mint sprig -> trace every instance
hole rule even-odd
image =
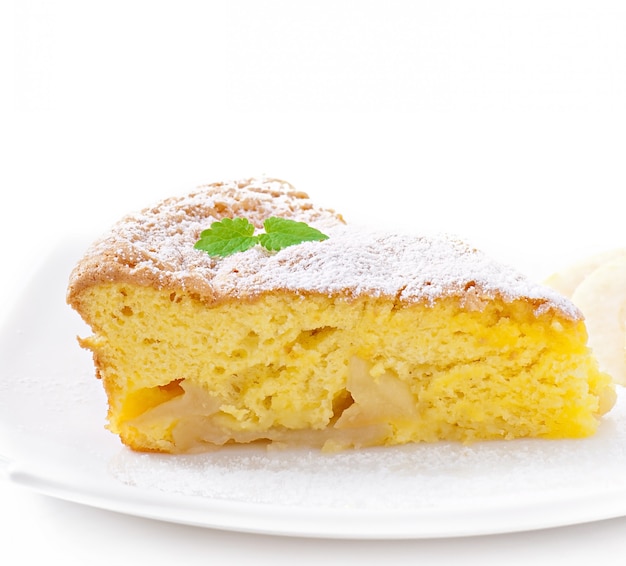
[[[287,247],[309,241],[320,241],[328,239],[327,235],[303,222],[277,217],[270,217],[264,221],[265,232],[255,235],[255,226],[244,218],[226,218],[212,223],[210,228],[201,232],[199,240],[195,243],[194,248],[207,252],[211,257],[226,257],[238,252],[245,251],[258,244],[270,251],[278,251]]]

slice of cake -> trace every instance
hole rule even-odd
[[[587,346],[583,317],[573,304],[554,291],[538,285],[454,238],[395,235],[350,227],[334,212],[316,207],[305,195],[281,180],[250,180],[202,186],[194,193],[166,201],[123,219],[92,246],[71,274],[67,299],[94,332],[79,342],[92,352],[97,376],[102,379],[109,403],[108,426],[132,449],[176,453],[195,452],[230,443],[266,442],[320,447],[327,450],[422,441],[583,437],[595,433],[601,416],[611,408],[616,397],[610,376],[600,372]],[[304,222],[324,232],[328,239],[301,243],[273,252],[258,246],[218,259],[193,246],[204,230],[220,219],[245,217],[261,231],[265,218],[278,217]]]

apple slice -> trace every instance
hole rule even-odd
[[[588,275],[604,264],[622,256],[626,256],[626,248],[621,248],[599,253],[574,264],[550,276],[544,283],[570,299],[571,299],[576,289]]]
[[[597,358],[601,368],[612,376],[616,383],[626,386],[626,254],[623,253],[617,257],[604,262],[590,272],[576,287],[571,296],[571,300],[584,314],[589,337],[589,344]]]

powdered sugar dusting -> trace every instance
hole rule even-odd
[[[431,304],[438,298],[454,295],[470,300],[500,297],[507,301],[523,298],[535,301],[539,310],[557,306],[572,318],[578,317],[575,307],[556,293],[533,282],[516,271],[493,260],[459,240],[446,235],[423,237],[373,232],[367,229],[348,226],[338,226],[328,230],[329,239],[321,242],[309,242],[271,254],[259,248],[228,258],[220,266],[214,285],[223,293],[243,296],[278,289],[300,292],[314,292],[332,295],[388,297],[405,303],[424,302]]]
[[[522,298],[533,302],[538,312],[554,308],[573,320],[582,316],[571,302],[549,289],[534,283],[512,269],[496,262],[457,239],[445,235],[428,237],[382,233],[359,227],[345,225],[341,217],[332,211],[314,206],[307,196],[286,183],[271,178],[207,185],[187,195],[167,200],[139,213],[127,216],[89,250],[71,276],[68,300],[83,287],[101,282],[121,280],[162,288],[183,289],[209,302],[237,298],[247,298],[268,292],[283,290],[303,294],[315,293],[353,298],[365,295],[386,298],[405,303],[421,302],[430,303],[444,296],[459,296],[464,300],[500,298],[511,301]],[[193,247],[202,231],[222,217],[246,216],[258,229],[266,217],[279,216],[306,222],[328,234],[330,239],[320,242],[307,242],[273,253],[257,247],[223,259],[216,259]]]

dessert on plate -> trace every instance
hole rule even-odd
[[[429,237],[394,234],[349,226],[338,213],[318,206],[285,181],[264,178],[211,184],[129,215],[91,245],[70,276],[67,300],[91,328],[92,336],[79,338],[80,345],[92,352],[96,374],[102,381],[108,400],[108,427],[134,450],[174,453],[197,452],[232,443],[266,442],[281,446],[312,446],[327,450],[443,440],[467,442],[491,439],[584,437],[595,433],[602,415],[611,409],[616,397],[611,377],[601,371],[589,349],[584,319],[573,303],[553,290],[535,283],[457,239],[446,236]],[[285,219],[317,230],[323,237],[279,248],[257,245],[269,218]],[[250,243],[231,254],[212,254],[196,246],[212,226],[231,226],[245,217],[255,232],[240,233],[236,239]]]

